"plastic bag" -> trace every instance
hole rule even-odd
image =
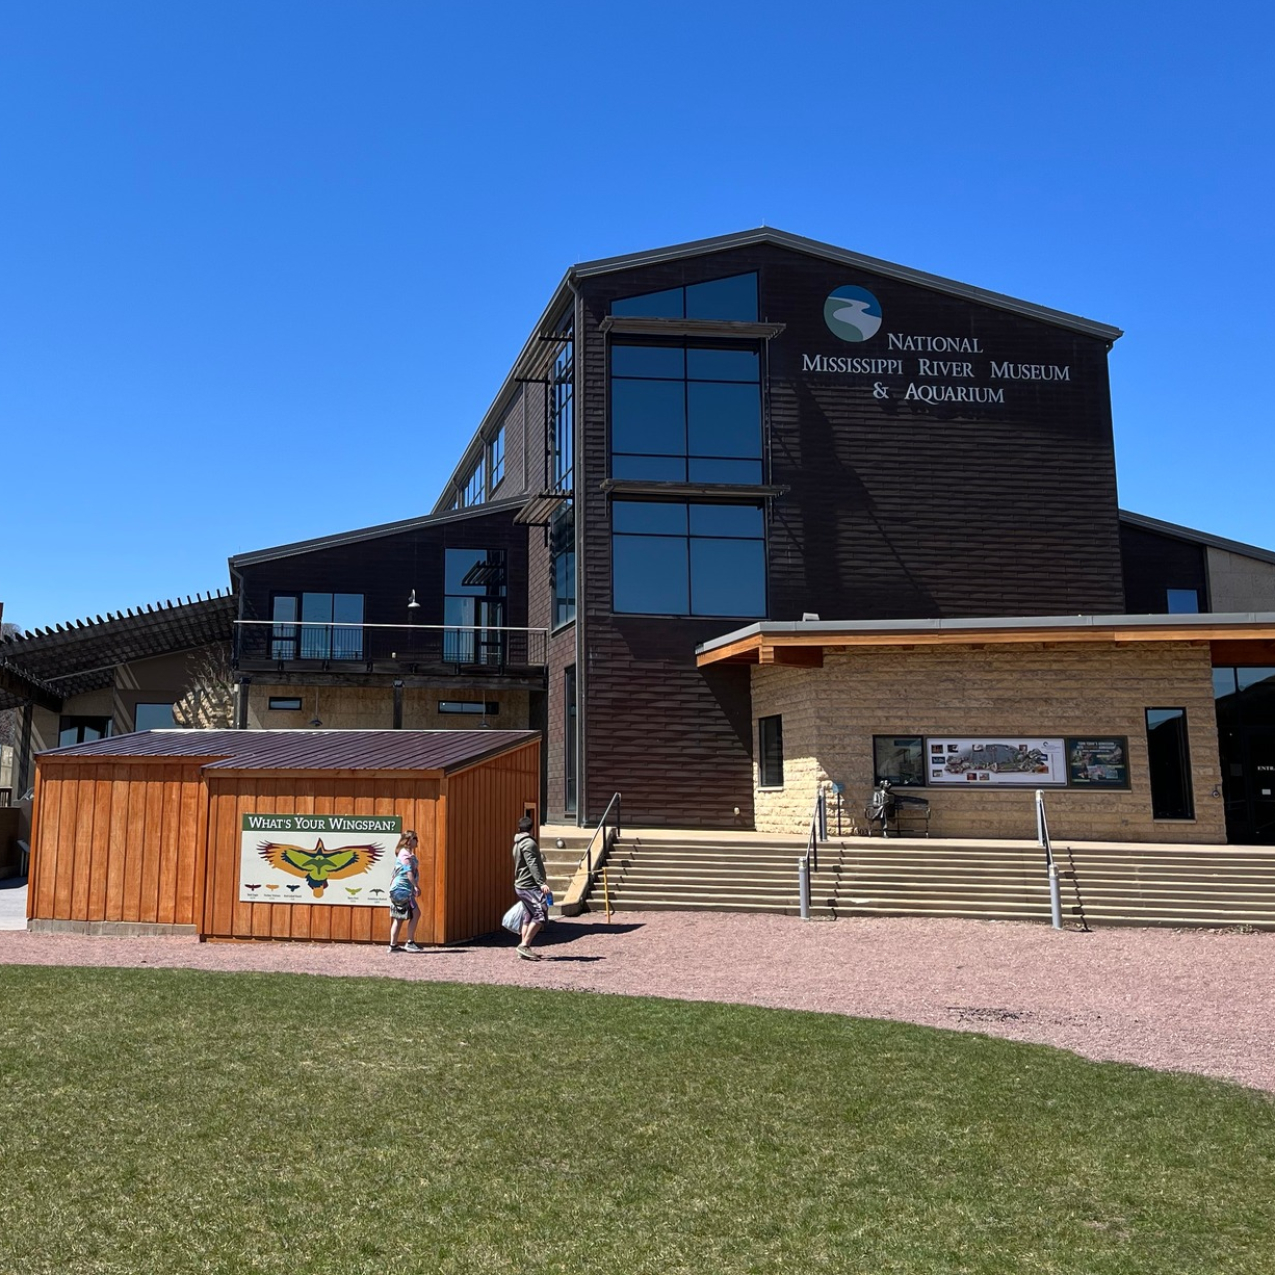
[[[520,934],[523,927],[528,923],[528,912],[524,903],[519,899],[502,917],[502,927],[516,934]]]

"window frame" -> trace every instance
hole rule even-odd
[[[782,713],[757,718],[758,776],[758,791],[780,791],[785,787]]]
[[[268,696],[267,711],[297,712],[303,711],[303,699],[299,696]]]
[[[716,502],[692,499],[668,500],[614,497],[609,504],[610,519],[611,611],[617,615],[641,615],[691,619],[763,619],[769,614],[769,582],[768,523],[764,501]],[[617,572],[617,542],[643,540],[682,541],[685,555],[685,610],[633,610],[619,606]],[[696,575],[694,546],[719,542],[757,545],[760,551],[761,595],[759,608],[728,611],[697,610],[695,606],[695,583]],[[697,534],[693,529],[692,509],[697,506],[716,508],[744,508],[758,512],[761,533],[757,536]],[[618,505],[677,508],[684,512],[683,531],[665,530],[615,530],[615,510]]]

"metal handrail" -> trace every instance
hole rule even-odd
[[[597,868],[592,859],[593,846],[599,835],[604,833],[604,828],[614,806],[615,812],[615,839],[621,835],[621,793],[617,791],[610,800],[597,827],[593,833],[581,859],[581,865],[586,868],[591,882],[592,877]],[[605,856],[608,846],[604,834],[601,855]]]
[[[798,863],[799,908],[802,919],[810,919],[810,873],[818,870],[818,848],[820,839],[827,840],[826,794],[821,787],[817,793],[815,804],[810,824],[806,848]]]
[[[564,908],[568,906],[578,909],[593,885],[596,874],[603,867],[611,844],[621,835],[621,793],[617,791],[610,800],[575,869],[563,900]],[[598,857],[594,859],[593,848],[600,835],[602,839]],[[608,836],[606,830],[614,809],[613,835]],[[606,901],[609,914],[609,893]]]
[[[1053,855],[1046,816],[1044,790],[1036,789],[1035,800],[1038,843],[1045,852],[1050,898],[1052,927],[1056,929],[1062,929],[1060,889],[1056,862]]]

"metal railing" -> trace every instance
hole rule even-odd
[[[1043,789],[1036,789],[1035,800],[1038,844],[1044,849],[1047,871],[1050,897],[1051,921],[1054,929],[1062,929],[1061,902],[1059,880],[1056,862],[1053,855],[1048,828]]]
[[[799,907],[801,919],[810,919],[810,896],[811,872],[818,870],[818,848],[820,840],[827,840],[827,816],[825,791],[819,788],[809,828],[806,850],[798,862]]]
[[[621,834],[621,792],[616,792],[611,798],[580,859],[563,900],[564,912],[568,907],[578,910],[592,886],[599,869],[604,869],[607,856],[611,847]],[[609,889],[606,900],[608,917],[610,912]]]
[[[476,625],[348,624],[343,622],[235,620],[234,659],[237,667],[245,663],[315,663],[344,666],[363,665],[374,671],[378,665],[390,672],[412,667],[467,666],[491,669],[544,667],[547,662],[547,628]]]

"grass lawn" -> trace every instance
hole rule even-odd
[[[45,1272],[440,1272],[983,1272],[1275,1272],[1275,1102],[1221,1083],[1084,1062],[1065,1053],[962,1034],[785,1011],[513,989],[277,975],[2,967],[0,975],[0,1272]]]

